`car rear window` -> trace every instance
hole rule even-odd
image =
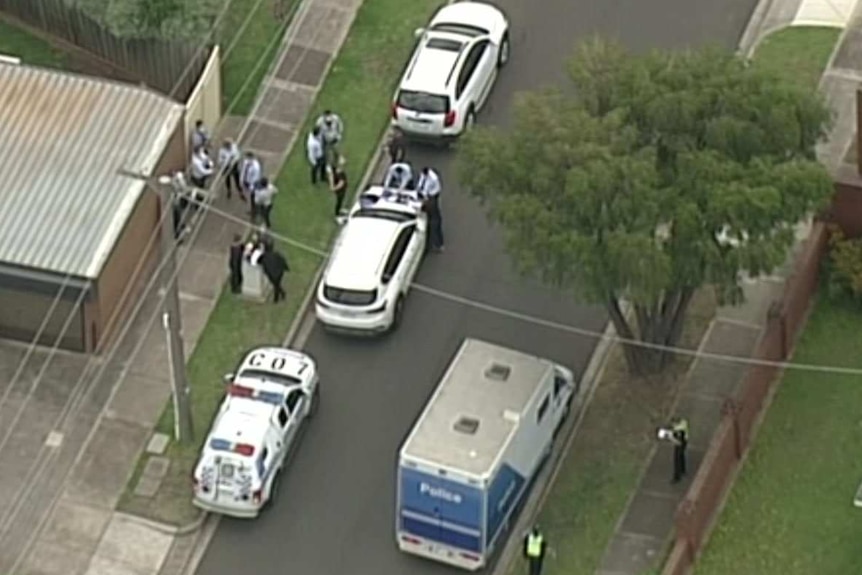
[[[432,94],[421,92],[403,90],[399,93],[398,102],[398,107],[417,112],[426,113],[443,114],[448,113],[450,108],[448,96]]]
[[[463,47],[463,43],[458,41],[444,38],[430,38],[426,44],[426,48],[435,49],[459,53]]]
[[[324,297],[331,302],[343,305],[354,306],[365,306],[373,304],[377,297],[377,290],[353,290],[338,288],[326,285],[324,288]]]

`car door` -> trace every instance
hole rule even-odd
[[[289,416],[285,436],[285,445],[289,449],[296,437],[298,429],[304,417],[305,404],[306,400],[303,392],[298,389],[293,389],[288,394],[286,400],[286,405]]]
[[[469,101],[474,103],[476,112],[481,108],[489,92],[496,69],[494,65],[493,50],[490,40],[486,38],[478,41],[472,46],[465,61],[465,71],[468,65],[471,67],[470,74],[465,86],[464,95]]]
[[[417,225],[413,225],[408,247],[405,256],[405,267],[408,268],[405,280],[405,291],[409,290],[411,284],[417,273],[424,254],[426,239],[424,230],[420,229]]]
[[[476,109],[478,109],[478,104],[475,98],[477,94],[475,81],[477,69],[482,52],[481,46],[478,43],[471,46],[468,50],[458,75],[455,90],[455,103],[459,116],[464,118],[471,104],[476,104]]]
[[[289,447],[289,442],[290,422],[291,418],[285,401],[285,405],[280,406],[276,414],[276,423],[278,427],[280,435],[276,443],[276,448],[278,452],[277,456],[279,460],[283,460]]]
[[[393,244],[386,262],[385,261],[382,280],[385,285],[393,286],[396,290],[401,291],[405,286],[406,281],[409,279],[409,261],[407,256],[412,236],[415,229],[415,224],[411,224],[402,228],[399,232]]]

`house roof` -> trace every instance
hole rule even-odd
[[[31,268],[86,279],[97,279],[123,228],[144,190],[145,182],[118,174],[121,169],[151,175],[183,115],[183,106],[142,87],[29,66],[0,63],[0,192],[0,263],[23,268]]]

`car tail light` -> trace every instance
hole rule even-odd
[[[445,116],[444,121],[444,127],[450,127],[454,125],[456,118],[456,113],[454,110],[450,110]]]
[[[397,120],[398,116],[398,107],[397,102],[393,102],[391,105],[391,114],[392,118]]]
[[[255,491],[254,491],[252,495],[252,497],[254,504],[258,505],[261,503],[262,497],[262,491],[263,490],[259,489]]]

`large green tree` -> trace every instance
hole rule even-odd
[[[831,116],[821,96],[748,64],[732,53],[717,49],[632,55],[619,45],[597,39],[580,46],[569,64],[566,86],[518,95],[512,125],[506,128],[477,128],[459,144],[458,171],[463,185],[489,206],[489,215],[501,225],[510,254],[520,270],[556,285],[575,289],[584,300],[604,304],[620,337],[656,345],[624,345],[629,368],[642,375],[664,369],[671,355],[657,348],[677,344],[693,293],[701,286],[712,285],[724,304],[741,301],[740,276],[768,273],[783,262],[794,239],[794,227],[824,205],[831,193],[830,177],[815,157],[815,146],[828,130]],[[633,313],[625,315],[623,302],[630,304]]]

